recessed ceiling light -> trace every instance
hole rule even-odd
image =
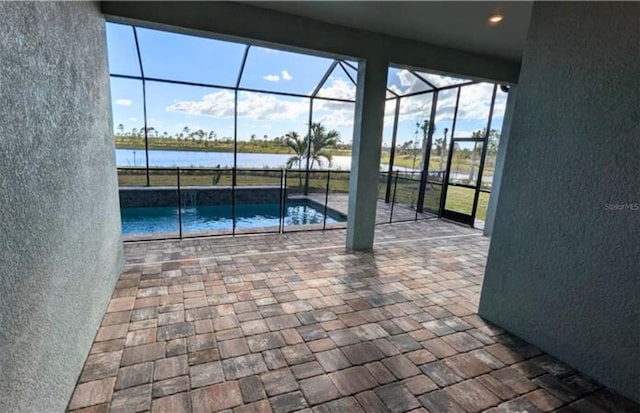
[[[488,17],[489,24],[491,25],[495,25],[499,24],[504,20],[504,16],[500,14],[494,14]]]

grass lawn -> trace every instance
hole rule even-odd
[[[465,213],[470,213],[472,206],[474,194],[474,191],[466,188],[450,186],[448,189],[446,206],[448,210],[452,210]],[[479,197],[476,215],[476,219],[482,220],[482,221],[486,220],[486,215],[490,194],[485,192],[480,192]]]

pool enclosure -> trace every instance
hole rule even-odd
[[[345,228],[348,211],[349,173],[358,63],[350,58],[317,56],[247,44],[107,22],[107,34],[117,161],[123,219],[138,208],[173,208],[165,214],[176,222],[160,231],[131,239],[169,238],[316,229]],[[377,224],[443,217],[473,226],[482,225],[487,209],[508,89],[502,86],[389,65],[379,180]],[[271,205],[265,225],[257,226],[239,217],[252,205],[257,216]],[[229,225],[194,227],[189,217],[212,214]],[[299,210],[307,211],[297,221],[287,214]],[[319,222],[306,218],[321,214]]]

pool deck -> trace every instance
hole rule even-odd
[[[639,407],[476,315],[489,241],[479,231],[438,220],[377,226],[375,248],[367,253],[344,250],[345,230],[125,244],[126,263],[94,341],[68,409],[79,412],[294,412],[525,412],[637,412]]]
[[[378,199],[376,213],[376,223],[380,224],[392,222],[403,222],[436,218],[436,215],[428,213],[419,213],[417,215],[415,210],[407,206],[397,203],[393,205],[393,216],[391,216],[392,210],[392,205]],[[333,194],[329,195],[327,204],[329,208],[346,216],[348,212],[348,194]],[[324,194],[310,194],[306,197],[322,205],[326,202]]]

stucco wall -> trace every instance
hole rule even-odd
[[[481,315],[624,395],[640,403],[640,240],[640,104],[640,56],[640,3],[535,3],[521,74],[480,305]],[[620,204],[620,210],[611,209]]]
[[[98,5],[94,3],[15,3],[1,2],[2,27],[0,34],[0,412],[56,412],[65,410],[122,265],[122,256],[117,186],[111,121],[104,24]]]

